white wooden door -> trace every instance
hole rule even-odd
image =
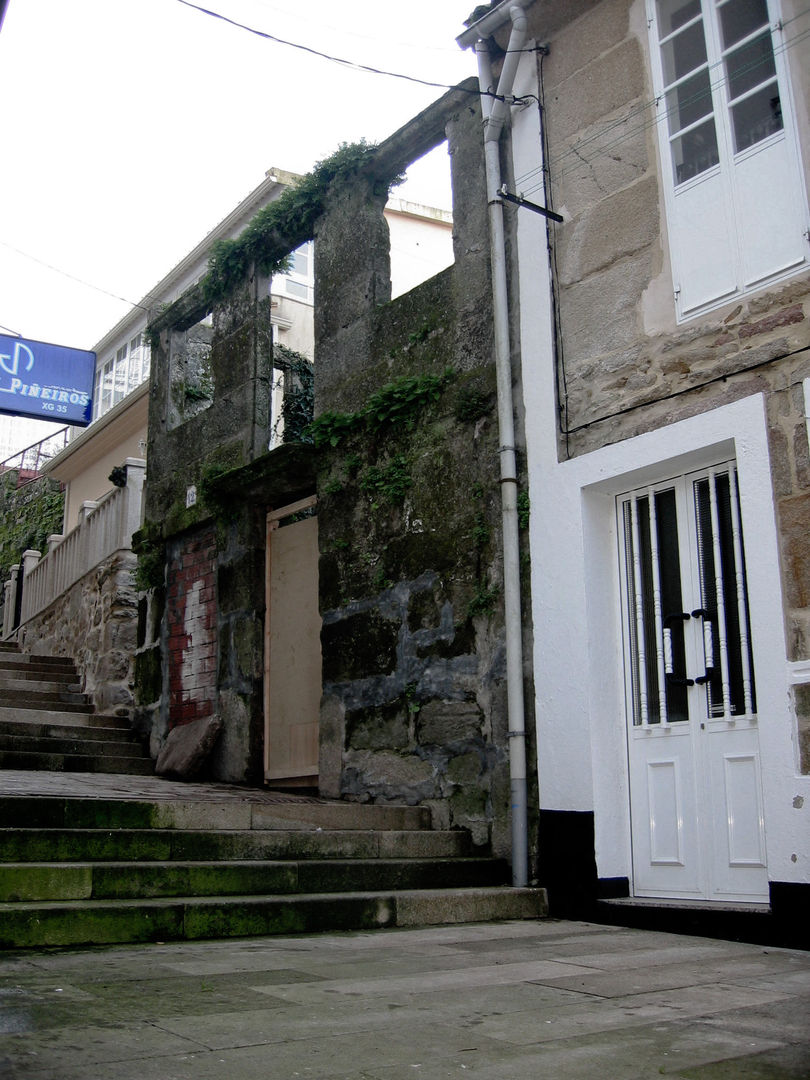
[[[742,533],[734,463],[726,464],[629,493],[618,500],[621,559],[634,894],[640,896],[762,902],[768,895],[756,706]]]

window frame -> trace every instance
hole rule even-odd
[[[659,160],[669,240],[669,250],[677,323],[683,323],[807,269],[810,258],[807,197],[800,159],[790,76],[785,55],[787,44],[776,37],[781,31],[779,0],[765,0],[773,54],[774,75],[733,98],[730,93],[725,59],[744,43],[750,44],[764,34],[760,26],[725,49],[722,42],[720,20],[724,0],[698,0],[705,42],[712,100],[711,112],[672,134],[667,102],[673,88],[706,68],[705,64],[675,79],[672,84],[665,82],[662,48],[681,28],[659,34],[657,0],[646,0],[651,73],[654,91]],[[801,236],[801,256],[778,269],[751,276],[745,244],[741,240],[741,224],[744,219],[744,197],[739,189],[741,164],[784,140],[794,182],[786,197],[792,221]],[[709,180],[721,186],[726,232],[724,241],[718,241],[717,252],[722,252],[726,282],[718,285],[716,295],[693,302],[684,299],[683,282],[689,278],[688,259],[682,254],[689,244],[688,233],[682,228],[678,199],[700,199],[700,186],[706,184],[705,194],[710,197]],[[779,89],[782,128],[739,150],[735,149],[732,109],[775,81]],[[675,162],[671,147],[682,133],[699,127],[707,120],[713,121],[718,153],[718,162],[678,183],[675,176]],[[696,16],[683,22],[683,27],[698,20]]]

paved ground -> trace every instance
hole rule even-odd
[[[288,1080],[442,1080],[464,1076],[487,1080],[660,1080],[661,1076],[699,1080],[796,1080],[810,1078],[810,953],[570,922],[542,921],[203,943],[119,947],[77,951],[0,954],[0,1076],[5,1080]]]

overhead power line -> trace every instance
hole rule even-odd
[[[53,265],[14,246],[0,239],[0,244],[7,249],[44,267],[54,272],[72,280],[84,286],[145,311],[150,310],[143,305],[130,300],[76,276],[71,273]]]
[[[287,40],[234,19],[230,17],[187,0],[178,0],[178,2],[192,9],[250,33],[263,39],[299,50],[347,68],[367,73],[394,78],[437,89],[464,89],[451,84],[423,79],[403,73],[380,69],[326,53],[309,46]],[[472,89],[468,91],[471,95],[498,98],[500,97],[491,90]],[[534,52],[539,49],[533,48],[519,51]]]
[[[435,88],[448,89],[454,88],[452,84],[431,81],[402,73],[379,69],[343,58],[338,57],[299,43],[290,41],[248,25],[223,14],[201,6],[188,0],[177,0],[183,5],[209,16],[220,20],[269,41],[296,49],[346,67],[373,74],[391,77]]]

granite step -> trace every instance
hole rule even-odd
[[[32,733],[7,733],[0,731],[0,753],[18,753],[22,752],[41,755],[123,757],[137,756],[143,757],[142,747],[132,738],[123,739],[120,731],[114,733],[118,739],[94,738],[84,734],[92,729],[76,728],[75,733],[67,736],[57,736],[53,734],[38,736]],[[96,729],[102,732],[106,729]]]
[[[17,720],[0,720],[0,740],[4,736],[24,736],[29,738],[42,739],[70,740],[78,738],[84,741],[98,742],[119,741],[126,740],[131,729],[129,723],[124,718],[100,717],[93,715],[92,720],[106,720],[108,726],[82,724],[83,716],[71,716],[67,722],[61,717],[60,722],[52,723],[32,722],[27,719]]]
[[[312,830],[327,828],[331,831],[385,831],[414,832],[431,830],[431,813],[424,807],[380,804],[339,802],[316,798],[282,797],[252,789],[229,789],[229,799],[195,796],[195,784],[184,785],[184,798],[95,797],[28,795],[0,795],[0,823],[4,828],[99,829],[109,830],[124,829],[178,829],[187,831]],[[166,784],[167,791],[173,791],[172,784]]]
[[[268,894],[324,893],[502,885],[508,879],[508,867],[503,860],[465,857],[440,859],[262,860],[149,862],[0,863],[0,903],[15,902],[154,898],[158,897]]]
[[[299,829],[198,830],[180,829],[102,829],[10,828],[0,828],[0,862],[139,862],[345,858],[452,858],[474,854],[469,835],[461,830],[330,830],[321,828]]]
[[[547,914],[547,899],[544,889],[516,889],[505,886],[444,889],[305,894],[277,896],[187,897],[107,901],[78,901],[47,903],[3,903],[0,922],[0,949],[237,937],[332,931],[350,931],[487,921],[542,918]]]
[[[95,773],[100,772],[113,774],[150,775],[154,774],[154,762],[143,754],[119,755],[110,757],[95,753],[74,754],[56,753],[39,753],[22,751],[0,750],[0,769]]]

